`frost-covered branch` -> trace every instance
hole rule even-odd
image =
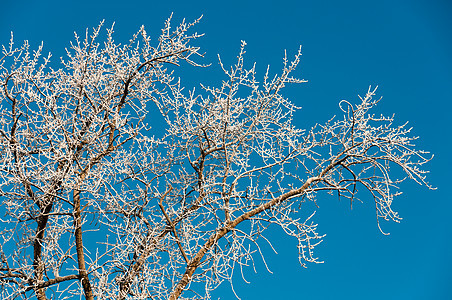
[[[246,42],[242,42],[236,64],[228,68],[219,60],[225,78],[216,86],[200,85],[199,90],[186,91],[177,77],[185,62],[191,67],[203,67],[197,60],[202,56],[198,47],[192,45],[200,35],[190,33],[197,20],[172,28],[168,19],[158,40],[151,40],[143,27],[124,44],[115,42],[113,26],[104,32],[102,23],[82,37],[76,35],[59,67],[50,55],[42,56],[42,46],[32,52],[27,42],[16,48],[12,40],[2,50],[0,61],[0,292],[2,299],[39,299],[84,297],[88,299],[210,299],[212,291],[224,281],[231,282],[235,268],[253,267],[256,259],[265,259],[262,243],[272,245],[272,238],[266,235],[269,227],[279,227],[281,231],[297,240],[300,264],[321,263],[314,250],[323,238],[314,222],[314,214],[305,203],[331,194],[351,201],[371,199],[375,206],[378,227],[381,219],[399,221],[401,217],[391,208],[402,182],[408,178],[428,187],[424,165],[433,157],[427,152],[417,150],[407,124],[397,125],[393,117],[375,116],[370,112],[379,100],[374,100],[376,89],[369,88],[366,95],[356,101],[339,102],[340,116],[306,130],[297,128],[293,122],[297,107],[283,95],[285,85],[306,82],[294,76],[301,57],[301,49],[291,58],[285,51],[280,72],[268,68],[261,81],[253,63],[249,68],[245,62]],[[158,130],[150,126],[156,119],[163,123]]]

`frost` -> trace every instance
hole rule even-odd
[[[59,70],[50,68],[50,56],[42,57],[42,46],[30,52],[28,42],[16,49],[12,40],[0,59],[0,188],[1,192],[0,223],[0,282],[2,299],[54,298],[119,299],[210,299],[210,293],[224,281],[232,283],[233,273],[253,266],[256,259],[266,262],[261,243],[272,245],[272,239],[267,233],[268,226],[278,226],[286,234],[297,240],[300,264],[321,263],[314,251],[324,235],[318,233],[313,213],[305,203],[332,195],[350,200],[350,206],[357,200],[374,202],[378,226],[380,219],[399,221],[400,217],[391,207],[398,194],[401,182],[408,178],[429,187],[423,165],[431,159],[428,152],[416,150],[407,124],[395,125],[393,117],[376,116],[369,114],[378,101],[372,88],[357,103],[344,100],[339,103],[342,116],[306,129],[297,128],[292,121],[298,108],[281,93],[287,84],[306,82],[294,76],[301,57],[301,47],[291,59],[285,51],[281,71],[273,75],[269,67],[260,82],[254,64],[245,64],[246,43],[242,41],[236,63],[229,67],[220,62],[224,75],[217,86],[205,86],[186,92],[176,74],[182,64],[200,67],[201,50],[192,44],[202,35],[189,33],[198,20],[172,28],[168,19],[159,39],[152,41],[143,27],[124,44],[115,43],[113,36],[113,26],[102,35],[102,23],[82,37],[76,34]],[[158,113],[162,121],[162,129],[152,129],[148,124]]]

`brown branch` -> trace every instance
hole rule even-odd
[[[149,245],[155,245],[161,240],[169,233],[172,232],[172,228],[168,226],[165,227],[156,238],[151,239],[148,245],[144,249],[140,256],[131,264],[128,271],[127,280],[129,280],[134,277],[135,277],[145,262],[150,253],[153,247]],[[174,226],[182,220],[189,213],[199,208],[199,204],[205,195],[203,192],[197,199],[194,204],[187,209],[178,217],[174,219],[171,223]],[[165,196],[170,192],[169,191],[163,195]],[[125,289],[125,287],[127,286],[123,285]],[[123,294],[120,295],[123,297]],[[124,298],[119,298],[122,299]]]
[[[4,85],[3,84],[5,94],[9,100],[13,102],[14,103],[16,99],[12,97],[9,93],[7,88],[8,82],[10,79],[14,74],[14,72],[10,74],[6,79]]]
[[[22,182],[26,191],[29,196],[39,208],[40,214],[37,219],[37,225],[35,237],[33,244],[33,265],[35,276],[35,282],[39,285],[43,280],[45,269],[45,265],[42,259],[42,243],[44,236],[47,223],[49,218],[49,214],[53,206],[53,202],[48,195],[41,201],[36,199],[34,193],[26,179],[22,175],[19,166],[19,162],[20,158],[17,149],[17,141],[15,136],[17,125],[19,118],[16,111],[17,100],[12,98],[7,94],[8,98],[12,101],[12,111],[13,123],[10,134],[10,142],[13,148],[13,152],[16,168],[17,175],[22,178]],[[35,291],[38,300],[47,300],[45,293],[45,289],[37,287]],[[7,79],[4,88],[6,94],[7,92],[6,84],[12,74]]]
[[[49,214],[53,206],[52,202],[48,203],[50,204],[45,205],[44,209],[41,208],[41,214],[38,218],[37,224],[36,235],[33,247],[34,248],[33,255],[34,257],[33,264],[35,271],[36,281],[38,286],[35,290],[38,300],[43,300],[47,299],[45,294],[45,290],[43,287],[39,287],[39,284],[42,282],[45,269],[45,265],[41,258],[42,252],[42,243],[44,236],[45,230],[49,217],[48,212]]]
[[[32,289],[41,289],[56,284],[66,281],[77,279],[78,279],[81,277],[77,274],[72,274],[70,275],[59,277],[54,278],[47,281],[39,284],[35,286],[31,286],[26,288],[25,291],[26,292]]]
[[[164,194],[160,199],[159,204],[160,207],[166,219],[169,226],[170,226],[176,240],[176,242],[187,264],[189,263],[189,261],[187,256],[185,253],[181,244],[174,225],[171,221],[171,220],[167,214],[162,204],[163,200],[172,189],[172,186],[170,186],[170,187]]]
[[[91,285],[89,279],[85,261],[84,254],[82,231],[81,209],[80,190],[75,189],[73,193],[74,205],[74,220],[76,248],[79,272],[79,276],[81,280],[85,295],[86,300],[93,300],[94,298]],[[80,183],[84,180],[93,166],[100,162],[103,158],[119,148],[128,141],[134,138],[136,134],[133,135],[121,142],[115,145],[114,142],[119,135],[115,136],[114,133],[116,129],[116,124],[109,123],[110,129],[107,149],[89,161],[87,165],[80,171],[79,177]],[[79,146],[82,146],[83,141],[81,141]]]
[[[75,237],[77,258],[79,273],[83,288],[85,296],[87,300],[92,300],[94,299],[91,286],[85,264],[84,251],[83,247],[82,230],[81,226],[82,224],[81,218],[80,197],[80,190],[75,189],[73,193],[74,205],[74,217]]]
[[[169,61],[164,61],[165,58],[179,55],[185,52],[189,51],[189,49],[184,49],[179,51],[158,57],[156,57],[143,63],[136,68],[129,77],[124,84],[124,88],[122,94],[122,96],[119,102],[117,107],[117,111],[119,112],[125,103],[126,97],[128,96],[129,92],[129,86],[134,77],[138,74],[139,71],[148,65],[154,66],[153,65],[153,63],[160,60],[161,61],[169,63]]]
[[[242,222],[264,211],[269,209],[290,198],[302,195],[305,191],[312,183],[320,180],[320,177],[310,177],[299,189],[295,189],[290,191],[259,206],[254,209],[243,214],[229,223],[225,226],[217,230],[217,232],[208,239],[203,246],[193,258],[190,262],[182,278],[170,296],[168,300],[177,300],[185,288],[191,280],[194,273],[200,264],[202,259],[209,249],[220,239]]]

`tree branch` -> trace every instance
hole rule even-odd
[[[183,257],[187,264],[189,263],[189,261],[186,254],[185,253],[181,244],[174,225],[171,221],[164,208],[162,203],[167,194],[172,191],[172,186],[170,186],[170,187],[164,194],[160,199],[159,203],[159,207],[160,207],[165,217],[168,224],[168,226],[170,226],[176,240],[176,242],[181,252]]]
[[[290,198],[302,195],[307,188],[314,182],[321,179],[318,177],[311,177],[298,189],[292,190],[259,206],[254,209],[243,214],[232,221],[225,226],[217,230],[216,233],[209,238],[198,252],[192,259],[188,265],[186,270],[183,276],[171,294],[168,300],[177,300],[185,288],[191,280],[194,273],[200,264],[201,260],[210,248],[220,239],[242,222],[264,211],[269,209]]]

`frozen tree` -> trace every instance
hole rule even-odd
[[[249,68],[244,65],[245,45],[243,41],[236,64],[228,68],[219,62],[225,77],[218,86],[200,86],[199,90],[185,91],[174,73],[182,63],[200,67],[200,49],[191,44],[201,35],[189,32],[195,23],[182,23],[173,29],[168,19],[158,40],[151,40],[143,27],[124,45],[113,40],[113,28],[103,31],[101,25],[81,37],[76,35],[59,67],[47,56],[42,56],[42,46],[31,52],[27,42],[17,48],[12,41],[3,47],[0,62],[0,205],[0,286],[2,299],[128,299],[209,299],[212,291],[224,281],[231,281],[234,270],[253,265],[256,258],[265,260],[260,245],[271,242],[265,231],[270,226],[279,226],[283,232],[297,240],[300,264],[319,262],[313,251],[322,238],[316,229],[308,203],[330,194],[335,197],[374,202],[377,220],[399,220],[399,215],[390,207],[401,182],[408,178],[428,187],[422,165],[431,159],[429,153],[414,149],[414,140],[407,125],[395,125],[392,117],[376,116],[368,112],[376,105],[375,90],[370,88],[356,103],[345,101],[339,102],[340,116],[306,130],[295,127],[292,121],[297,107],[281,94],[287,84],[305,82],[292,76],[300,60],[301,50],[291,60],[284,54],[282,70],[275,75],[268,68],[262,79],[257,79],[254,65]],[[155,118],[162,121],[157,130],[150,127]]]

